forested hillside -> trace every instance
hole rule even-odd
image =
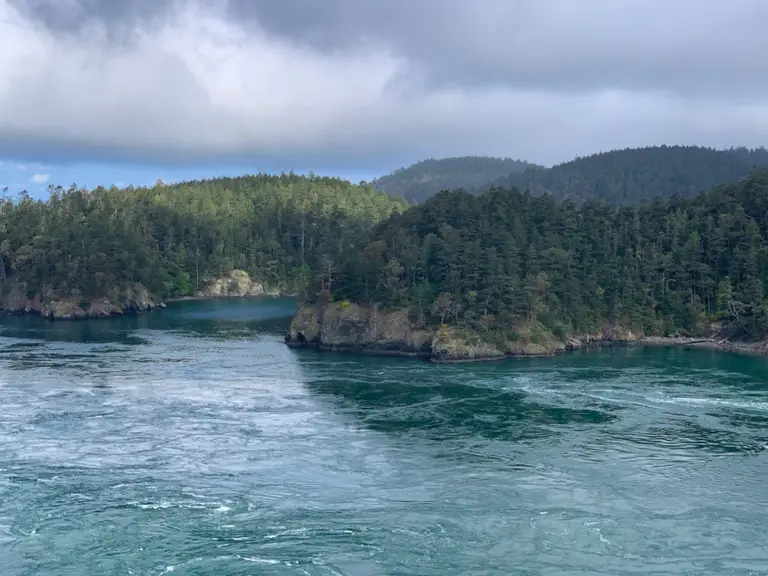
[[[757,171],[749,178],[690,199],[679,197],[616,209],[593,199],[580,205],[512,190],[494,189],[483,195],[449,190],[380,224],[366,247],[346,250],[332,283],[333,299],[382,304],[388,308],[408,308],[420,324],[465,326],[481,334],[511,338],[519,327],[549,332],[562,338],[570,332],[592,330],[608,321],[649,335],[692,334],[709,329],[708,322],[726,319],[730,336],[743,337],[768,333],[768,301],[765,289],[768,282],[768,171]]]
[[[462,189],[474,193],[480,193],[492,187],[515,188],[538,195],[549,193],[559,199],[567,198],[579,202],[593,197],[614,205],[625,205],[661,197],[667,198],[677,194],[688,198],[718,186],[746,177],[754,167],[768,167],[768,152],[764,148],[753,150],[742,148],[723,150],[692,146],[656,146],[651,147],[610,151],[583,157],[549,168],[514,160],[472,157],[427,160],[373,181],[377,189],[413,202],[423,202],[441,190]]]
[[[754,167],[768,167],[768,152],[764,149],[750,150],[745,148],[722,150],[691,146],[659,146],[642,148],[619,150],[592,155],[546,169],[511,174],[494,182],[493,186],[528,190],[537,195],[549,193],[557,198],[578,201],[595,198],[614,205],[626,205],[659,197],[668,198],[674,195],[692,197],[717,186],[733,182],[747,176]]]
[[[499,179],[535,166],[529,163],[517,160],[488,157],[469,156],[438,159],[430,159],[422,161],[377,179],[372,183],[376,189],[396,197],[401,197],[412,203],[422,202],[442,190],[460,188],[467,190],[474,190],[484,187]]]
[[[405,204],[376,191],[336,179],[290,175],[274,176],[262,175],[190,182],[145,188],[77,190],[53,190],[49,201],[36,201],[25,195],[16,202],[6,200],[0,203],[0,296],[11,284],[26,283],[30,298],[44,289],[61,296],[99,297],[124,284],[141,283],[160,299],[193,294],[205,280],[220,276],[235,268],[242,269],[269,286],[294,292],[307,282],[312,269],[321,269],[326,261],[336,260],[343,248],[356,249],[358,240],[368,234],[372,225],[405,208]]]

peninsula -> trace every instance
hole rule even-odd
[[[495,188],[477,196],[458,190],[440,192],[422,204],[390,217],[375,228],[365,246],[347,248],[335,267],[322,273],[318,291],[308,295],[293,320],[286,342],[293,346],[315,345],[326,350],[425,356],[434,362],[488,360],[514,356],[540,356],[601,343],[630,342],[714,347],[765,354],[768,331],[768,171],[763,170],[690,199],[679,195],[617,208],[593,199],[579,204],[511,189]]]
[[[189,297],[210,297],[298,293],[311,282],[315,271],[337,258],[341,246],[352,245],[367,235],[374,224],[405,208],[406,203],[364,185],[355,185],[340,179],[290,174],[258,175],[168,184],[160,182],[151,187],[66,189],[51,187],[48,200],[35,199],[23,192],[17,199],[0,201],[0,312],[39,315],[54,319],[74,319],[136,313],[160,307],[164,301]]]

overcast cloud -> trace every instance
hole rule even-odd
[[[289,167],[322,163],[352,169],[364,166],[391,166],[430,156],[477,154],[511,156],[549,164],[609,148],[665,143],[764,146],[768,132],[768,3],[764,0],[272,0],[191,1],[131,0],[0,0],[0,158],[185,162],[261,159]]]

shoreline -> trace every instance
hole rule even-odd
[[[22,309],[12,309],[0,307],[0,317],[38,317],[50,322],[57,321],[74,321],[106,319],[140,315],[166,309],[169,304],[188,301],[228,300],[243,299],[249,300],[297,297],[293,294],[264,294],[260,295],[253,295],[187,296],[162,300],[140,307],[126,308],[119,312],[114,309],[104,308],[97,312],[90,310],[82,310],[70,315],[53,316],[43,313],[43,306],[33,308],[29,307]]]
[[[768,357],[768,340],[751,342],[739,341],[732,342],[727,340],[718,340],[711,338],[684,338],[662,337],[646,337],[637,341],[636,344],[651,347],[673,347],[685,349],[698,349],[737,354],[759,356],[764,356]]]
[[[294,342],[284,342],[289,348],[296,349],[307,349],[314,350],[318,352],[353,356],[376,357],[395,357],[417,359],[426,361],[430,361],[431,353],[425,353],[413,352],[389,349],[361,348],[353,347],[330,347],[308,342],[304,343]]]
[[[433,326],[414,326],[404,309],[386,310],[374,305],[362,305],[351,303],[320,302],[299,304],[284,341],[291,348],[308,347],[323,351],[362,355],[420,357],[433,364],[446,364],[492,362],[515,358],[539,358],[555,356],[571,351],[619,345],[689,348],[768,357],[768,337],[758,341],[716,338],[725,330],[723,326],[712,324],[703,336],[647,336],[616,325],[606,324],[595,332],[574,333],[559,339],[549,332],[538,342],[534,342],[529,327],[523,326],[514,339],[498,342],[487,341],[479,334],[471,330],[441,325],[439,330]]]
[[[235,300],[237,299],[252,300],[267,298],[298,298],[299,294],[269,293],[257,295],[247,294],[249,295],[203,295],[185,296],[166,299],[163,302],[167,304],[179,302],[192,301],[221,300]]]
[[[285,342],[288,347],[294,349],[312,349],[319,352],[358,356],[385,357],[395,357],[419,359],[431,364],[438,365],[487,363],[518,359],[541,359],[552,358],[580,350],[585,351],[616,346],[637,347],[677,348],[686,350],[701,350],[721,353],[768,358],[768,341],[742,342],[719,341],[707,338],[687,338],[651,336],[632,340],[593,341],[577,346],[572,345],[543,354],[509,354],[501,356],[462,358],[434,358],[431,353],[420,353],[388,349],[341,347],[329,347],[310,342]]]

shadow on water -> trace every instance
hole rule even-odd
[[[184,301],[170,304],[166,309],[138,315],[74,321],[51,321],[38,317],[0,317],[0,360],[5,368],[20,370],[38,368],[79,370],[90,377],[114,363],[114,355],[130,355],[134,363],[162,361],[153,355],[149,357],[131,351],[137,347],[150,348],[169,333],[182,337],[215,340],[242,340],[262,336],[279,337],[286,331],[295,308],[295,298],[264,298],[253,299]],[[172,357],[166,361],[184,362],[183,358]]]
[[[197,300],[174,302],[165,309],[142,314],[100,319],[73,321],[51,321],[38,317],[0,317],[0,338],[20,339],[25,341],[9,344],[18,347],[42,346],[44,342],[62,342],[95,344],[106,343],[130,346],[143,345],[150,343],[139,334],[146,331],[175,331],[197,336],[214,337],[246,336],[252,333],[281,333],[286,329],[295,310],[296,300],[292,298],[255,298],[251,299]],[[40,342],[28,342],[33,339]]]
[[[633,443],[651,449],[707,453],[715,455],[754,455],[768,447],[767,373],[765,359],[705,351],[637,347],[579,352],[548,359],[524,359],[497,363],[450,366],[437,366],[405,359],[353,357],[305,351],[297,352],[297,359],[313,377],[304,385],[314,394],[331,399],[332,405],[364,427],[396,436],[419,436],[438,441],[462,439],[523,443],[546,439],[559,439],[580,430],[596,432],[593,441],[603,444],[612,440]],[[593,403],[583,391],[608,387],[617,390],[617,401],[610,403]],[[551,387],[556,393],[550,397],[546,394]],[[654,400],[658,390],[663,401]]]
[[[390,434],[418,434],[433,440],[479,437],[489,440],[524,442],[557,435],[574,427],[606,424],[615,420],[617,416],[596,410],[541,404],[524,392],[503,387],[497,382],[462,367],[436,367],[408,360],[355,358],[338,363],[328,378],[310,380],[304,384],[313,394],[331,399],[340,412],[351,415],[366,428]],[[311,354],[299,354],[299,360],[314,363]],[[306,373],[317,373],[317,368],[309,367]]]
[[[633,345],[616,345],[595,350],[578,350],[548,359],[540,359],[521,361],[521,365],[539,369],[545,365],[562,373],[563,379],[577,381],[586,379],[601,380],[609,380],[620,374],[625,374],[629,371],[641,371],[645,374],[657,371],[669,378],[685,377],[693,386],[701,383],[693,375],[705,373],[709,375],[722,374],[724,384],[734,383],[743,389],[744,387],[768,390],[768,356],[738,354],[713,350]]]

